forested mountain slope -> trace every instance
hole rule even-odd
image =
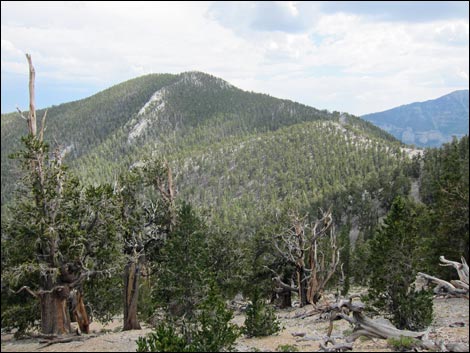
[[[238,227],[247,231],[260,222],[265,214],[288,205],[301,209],[323,206],[334,201],[337,209],[366,213],[379,203],[387,205],[395,192],[402,187],[405,193],[409,183],[403,175],[403,164],[409,160],[401,144],[389,134],[358,118],[344,113],[323,111],[290,101],[274,98],[267,95],[243,91],[218,78],[199,72],[189,72],[178,75],[148,75],[120,84],[86,99],[48,108],[46,140],[58,142],[66,152],[65,160],[79,177],[87,183],[96,184],[106,181],[112,182],[119,173],[153,154],[164,156],[172,165],[175,172],[179,194],[201,206],[216,206],[215,217],[225,224]],[[12,161],[6,157],[20,147],[20,137],[27,131],[23,121],[13,113],[2,116],[2,205],[9,200],[14,187],[15,173]]]

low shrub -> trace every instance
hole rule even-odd
[[[246,318],[243,331],[248,337],[256,337],[272,335],[280,330],[280,324],[274,312],[274,308],[265,304],[264,298],[260,298],[258,292],[255,292],[253,296],[252,304],[248,305],[246,312]]]

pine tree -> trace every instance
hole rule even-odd
[[[160,259],[153,264],[157,278],[153,294],[155,301],[168,308],[171,315],[176,316],[184,315],[189,318],[194,316],[196,308],[205,296],[208,282],[213,276],[214,268],[210,265],[207,243],[209,229],[206,224],[197,216],[195,211],[190,204],[183,203],[178,211],[177,218],[175,226],[169,234],[161,253]]]
[[[368,299],[374,306],[390,315],[394,324],[401,329],[405,328],[413,330],[417,330],[429,325],[432,319],[432,296],[426,292],[415,292],[413,285],[416,277],[417,269],[420,265],[419,248],[420,233],[419,222],[420,213],[422,209],[411,202],[401,197],[397,197],[394,201],[390,211],[374,238],[370,242],[370,255],[368,259],[368,264],[372,273],[370,278]]]
[[[252,303],[247,307],[244,328],[244,333],[249,337],[259,337],[272,335],[280,330],[280,324],[275,314],[274,310],[271,306],[267,305],[264,298],[260,296],[259,290],[255,289],[252,296]]]

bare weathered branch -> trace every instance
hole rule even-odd
[[[16,108],[18,112],[20,117],[25,120],[28,121],[28,120],[23,114],[23,112],[18,108],[20,107],[16,107]]]
[[[285,290],[289,290],[293,292],[298,292],[298,287],[294,287],[287,284],[282,281],[279,276],[272,279],[272,280],[276,282],[281,289]]]
[[[440,261],[442,262],[441,266],[451,266],[455,268],[459,276],[460,280],[468,285],[469,283],[469,267],[466,262],[464,257],[461,257],[462,264],[454,261],[447,260],[444,256],[440,256]]]
[[[35,99],[35,71],[30,54],[25,54],[28,61],[29,67],[29,100],[30,102],[29,107],[28,126],[29,132],[32,136],[36,136],[36,122]]]
[[[462,281],[458,280],[451,280],[450,283],[454,285],[456,288],[460,288],[466,290],[468,293],[469,289],[469,285],[466,283]]]
[[[42,143],[44,138],[44,133],[46,129],[46,124],[45,126],[46,118],[48,110],[46,109],[44,113],[43,117],[41,121],[41,126],[39,135],[39,139]]]
[[[418,276],[428,281],[428,282],[436,284],[439,288],[443,288],[445,289],[447,293],[457,296],[463,296],[468,295],[468,289],[458,288],[457,288],[451,283],[433,276],[428,275],[424,273],[419,272],[417,275]]]
[[[37,298],[38,298],[38,294],[30,289],[28,286],[24,286],[19,289],[19,290],[14,293],[17,294],[18,294],[24,290],[25,290],[34,297]]]

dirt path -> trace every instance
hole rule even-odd
[[[116,320],[112,323],[103,327],[97,323],[91,323],[91,333],[98,335],[84,341],[64,343],[47,346],[40,344],[38,339],[14,340],[11,335],[2,335],[1,350],[5,352],[95,352],[101,351],[118,352],[136,351],[135,339],[151,331],[148,327],[138,331],[120,332],[120,321]],[[318,350],[320,342],[327,332],[328,322],[320,319],[316,316],[303,319],[294,319],[296,314],[310,310],[311,306],[280,311],[276,312],[283,328],[281,332],[272,336],[261,338],[253,338],[239,337],[236,347],[238,351],[276,351],[279,346],[285,345],[294,346],[299,351],[309,352]],[[430,338],[437,341],[469,344],[469,301],[465,299],[450,298],[452,299],[434,299],[435,318],[430,330]],[[354,343],[354,351],[380,352],[390,351],[385,340],[359,340]],[[345,334],[345,330],[352,330],[347,322],[341,320],[335,322],[332,336],[341,341]],[[234,323],[242,325],[245,318],[244,314],[238,313],[234,318]],[[303,341],[301,337],[294,337],[292,333],[304,332],[312,340]]]

